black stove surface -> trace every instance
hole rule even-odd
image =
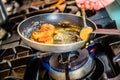
[[[76,14],[80,11],[76,6],[74,1],[70,0],[71,1],[67,0],[68,1],[66,7],[65,7],[66,9],[63,8],[62,11],[57,8],[49,8],[51,9],[46,8],[47,7],[51,5],[43,6],[39,6],[39,10],[35,8],[36,9],[30,8],[26,8],[30,11],[28,12],[25,11],[27,10],[22,10],[21,12],[17,12],[13,14],[9,15],[8,19],[2,24],[1,23],[1,27],[5,29],[9,34],[8,34],[6,39],[2,40],[0,40],[0,76],[0,80],[4,80],[10,78],[16,78],[13,80],[23,80],[24,76],[27,75],[29,76],[29,79],[24,79],[27,80],[38,80],[37,78],[37,76],[38,74],[34,72],[38,71],[37,69],[39,69],[40,74],[39,72],[40,79],[39,80],[48,80],[49,74],[48,76],[48,71],[42,66],[41,66],[42,64],[38,64],[34,62],[39,62],[41,63],[42,59],[42,57],[44,57],[48,55],[46,52],[42,52],[34,49],[30,47],[23,43],[23,42],[18,34],[16,29],[18,24],[23,20],[28,17],[33,16],[38,14],[51,13],[56,13],[54,12],[60,13],[60,12],[72,14]],[[95,42],[96,50],[94,57],[97,61],[103,64],[104,68],[104,73],[106,73],[107,77],[110,78],[116,77],[120,72],[120,69],[118,64],[112,61],[114,56],[115,56],[109,45],[110,41],[108,41],[112,39],[111,37],[109,38],[109,37],[107,38],[99,39]],[[100,28],[116,28],[116,26],[115,21],[112,21],[108,15],[105,9],[102,9],[98,11],[86,11],[88,18],[95,22],[98,26]],[[29,65],[31,65],[31,63],[34,69],[28,70],[31,72],[29,72],[31,76],[30,76],[27,74],[25,74],[28,69]],[[104,35],[96,35],[96,38],[103,36]],[[91,80],[95,80],[97,79],[93,79]],[[23,3],[19,4],[22,5],[22,4]],[[65,6],[63,5],[62,5],[63,7]],[[45,7],[45,9],[43,9],[44,7]],[[97,71],[96,74],[98,73]],[[51,78],[50,80],[52,80]],[[101,78],[100,80],[102,80]],[[46,55],[43,55],[44,54]],[[31,69],[31,66],[30,67]]]

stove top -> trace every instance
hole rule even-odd
[[[45,0],[37,0],[36,3],[30,2],[31,5],[30,6],[26,5],[25,7],[25,4],[29,2],[25,1],[27,2],[21,2],[18,0],[14,0],[16,1],[15,3],[19,4],[19,11],[15,11],[15,8],[10,12],[9,13],[8,19],[3,23],[2,22],[1,27],[5,29],[8,33],[6,36],[7,37],[3,40],[0,40],[0,80],[5,80],[14,78],[14,80],[35,80],[33,79],[40,80],[52,80],[48,74],[48,70],[44,67],[42,65],[42,58],[43,58],[49,55],[48,53],[36,50],[30,47],[23,43],[23,42],[18,34],[16,29],[19,23],[23,20],[31,16],[38,15],[36,14],[53,13],[65,13],[78,15],[80,11],[76,6],[74,0],[69,0],[63,1],[65,0],[59,0],[61,1],[58,7],[57,5],[56,5],[58,1],[57,0],[53,0],[56,2],[46,4],[44,1]],[[98,63],[97,66],[100,64],[103,65],[104,69],[100,76],[106,76],[111,79],[119,75],[120,71],[120,66],[116,63],[113,62],[113,59],[115,56],[114,52],[109,44],[116,41],[120,39],[118,36],[112,36],[104,37],[104,35],[96,35],[94,40],[95,50],[94,58],[96,63]],[[97,24],[98,28],[116,28],[116,26],[115,21],[111,20],[107,13],[105,9],[102,9],[98,11],[86,11],[87,15],[87,17],[93,21]],[[97,75],[94,74],[100,74],[97,72],[100,72],[98,68],[98,67],[95,68],[95,71],[92,71],[91,74],[87,75],[88,76],[86,77],[91,77],[92,80],[96,80],[96,78],[94,79],[93,77]],[[9,3],[10,5],[10,2],[6,3],[5,3],[7,6],[7,8]],[[39,70],[39,78],[38,75],[37,70],[38,72]],[[91,79],[87,78],[86,80],[90,80]],[[25,77],[29,75],[32,75],[28,77]],[[41,5],[39,7],[39,4],[43,4]],[[98,79],[101,80],[105,80],[103,79]],[[37,1],[39,2],[37,5]],[[92,50],[93,49],[89,50],[92,51]],[[114,38],[115,40],[112,39]],[[31,0],[33,1],[35,0]]]

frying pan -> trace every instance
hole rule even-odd
[[[29,39],[31,35],[32,31],[33,31],[39,28],[40,26],[40,24],[48,23],[52,24],[56,26],[59,24],[71,24],[82,28],[83,24],[83,20],[82,17],[76,16],[74,14],[60,13],[45,13],[47,14],[42,14],[30,17],[24,20],[18,25],[17,29],[18,33],[22,39],[24,43],[25,43],[29,46],[33,48],[38,50],[51,52],[58,53],[63,53],[76,50],[83,47],[85,45],[86,41],[86,40],[81,41],[68,44],[48,44],[40,43],[33,41]],[[92,27],[94,31],[96,28],[97,30],[96,24],[90,20],[88,19],[86,19],[87,25]]]

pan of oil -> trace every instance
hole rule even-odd
[[[75,31],[77,29],[75,28],[74,27],[75,26],[76,26],[80,29],[84,28],[82,27],[84,26],[82,17],[74,15],[75,14],[59,13],[45,13],[47,14],[42,14],[31,17],[24,20],[18,25],[17,29],[18,33],[22,39],[24,43],[25,43],[29,46],[35,49],[48,52],[61,53],[63,53],[73,51],[81,48],[85,45],[87,40],[79,40],[74,42],[74,37],[73,32],[71,32],[70,33],[71,29],[73,30],[71,31]],[[45,24],[47,24],[45,23],[51,24],[55,26],[56,31],[54,35],[55,35],[59,32],[59,34],[59,35],[57,34],[57,36],[59,36],[63,35],[69,39],[70,41],[70,42],[66,40],[66,42],[59,42],[61,43],[57,42],[57,41],[61,40],[60,39],[56,37],[54,37],[56,42],[54,44],[47,44],[41,43],[34,41],[33,42],[30,38],[33,31],[35,31],[35,30],[40,28],[40,25]],[[92,21],[88,19],[86,19],[87,25],[93,28],[93,30],[97,29],[97,28],[96,24]],[[59,25],[62,25],[64,27],[63,30],[59,28]],[[74,26],[72,28],[69,28],[67,27],[71,25],[72,25]],[[65,36],[68,35],[72,38],[73,36],[73,39],[70,39],[68,36]],[[80,30],[76,31],[76,32],[80,32],[78,31]],[[61,32],[58,31],[63,31]],[[65,35],[64,34],[62,33],[65,33]]]

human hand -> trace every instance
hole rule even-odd
[[[80,8],[83,8],[87,10],[98,10],[107,6],[116,0],[74,0],[76,1],[76,5]]]

